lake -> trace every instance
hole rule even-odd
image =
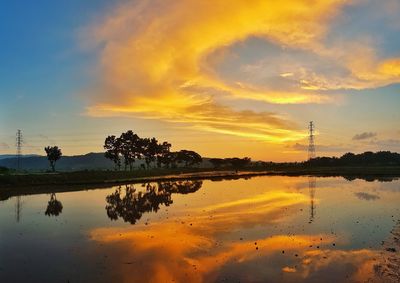
[[[0,202],[0,282],[367,282],[398,282],[399,263],[400,209],[400,180],[368,181],[359,179],[349,180],[339,177],[329,178],[266,176],[247,179],[186,181],[128,185],[74,192],[17,196]]]

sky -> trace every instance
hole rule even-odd
[[[43,148],[48,145],[58,145],[66,156],[101,151],[104,138],[131,129],[141,137],[154,137],[171,142],[174,150],[189,149],[208,157],[248,156],[255,160],[290,161],[307,159],[308,121],[314,121],[316,130],[316,150],[318,156],[337,156],[350,151],[355,152],[385,150],[400,151],[400,16],[400,0],[293,0],[281,1],[255,0],[251,1],[155,0],[37,1],[1,0],[0,8],[0,154],[15,154],[15,132],[21,128],[24,138],[23,153],[44,154]]]

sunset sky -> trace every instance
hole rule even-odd
[[[383,150],[400,151],[400,0],[288,0],[284,1],[262,0],[127,0],[65,1],[43,0],[33,1],[3,0],[0,4],[0,154],[15,153],[15,130],[21,129],[24,136],[24,153],[44,154],[43,146],[59,145],[65,155],[101,152],[105,136],[131,129],[142,137],[156,137],[161,141],[167,140],[173,144],[173,150],[190,149],[208,157],[250,156],[254,160],[290,161],[306,159],[308,121],[315,121],[317,155],[340,155],[349,151],[355,152]]]

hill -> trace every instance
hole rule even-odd
[[[114,169],[114,164],[109,160],[104,157],[104,153],[89,153],[84,155],[70,156],[64,156],[58,161],[56,166],[57,170],[64,171],[92,170],[98,169],[102,170],[107,169]],[[49,169],[49,163],[46,156],[23,156],[20,160],[20,167],[22,170],[33,171],[45,171]],[[0,165],[12,169],[16,169],[17,165],[17,159],[14,155],[13,157],[9,158],[0,159]]]
[[[104,153],[89,153],[84,155],[68,156],[63,156],[57,163],[56,167],[57,171],[69,171],[92,170],[110,170],[114,169],[114,163],[104,157]],[[32,171],[36,172],[45,171],[49,170],[49,163],[46,156],[29,155],[31,156],[21,156],[20,165],[21,170]],[[12,169],[17,169],[17,159],[14,154],[10,157],[0,158],[0,167],[6,167]],[[203,168],[207,167],[208,168],[212,167],[211,163],[209,162],[209,158],[203,158],[203,161],[199,167]],[[135,167],[139,167],[140,165],[145,163],[141,160],[137,160],[135,163]]]

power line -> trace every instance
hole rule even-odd
[[[309,124],[309,128],[308,126],[309,132],[309,138],[308,155],[308,160],[312,159],[316,157],[315,148],[314,139],[314,135],[315,127],[313,121],[310,121]]]

